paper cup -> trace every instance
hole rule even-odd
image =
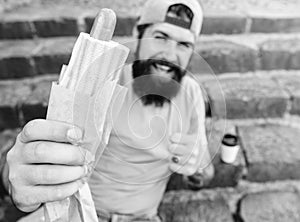
[[[238,138],[237,136],[229,134],[225,134],[222,141],[221,152],[221,160],[226,163],[232,163],[235,161],[238,151],[239,151]]]

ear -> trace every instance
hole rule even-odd
[[[137,43],[135,48],[134,55],[135,59],[138,58],[138,53],[140,41],[138,38],[138,31],[137,26],[139,18],[140,18],[139,16],[138,19],[137,19],[135,24],[132,30],[132,35],[134,40],[138,41],[138,43]]]
[[[135,22],[135,24],[132,30],[132,35],[136,40],[138,36],[137,25],[140,19],[140,16],[138,16]]]
[[[132,35],[134,39],[137,39],[138,37],[138,33],[137,26],[136,23],[132,30]]]

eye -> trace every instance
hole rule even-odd
[[[167,37],[165,36],[159,35],[155,35],[154,38],[160,40],[167,40]]]
[[[179,46],[183,47],[181,48],[189,49],[193,48],[193,45],[191,43],[185,42],[179,42],[179,44],[178,42]]]

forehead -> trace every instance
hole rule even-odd
[[[178,26],[167,23],[158,23],[154,24],[147,29],[145,33],[147,36],[144,37],[150,37],[157,33],[163,33],[167,35],[172,39],[179,42],[188,42],[195,43],[195,37],[193,33],[189,30]]]

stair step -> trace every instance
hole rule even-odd
[[[218,79],[213,78],[204,80],[202,84],[208,97],[208,103],[210,107],[212,116],[214,116],[232,119],[242,118],[263,118],[282,117],[288,113],[293,114],[300,115],[299,109],[300,89],[300,75],[299,71],[283,71],[273,71],[269,72],[265,71],[243,74],[238,73],[234,74],[220,76]]]
[[[295,128],[284,125],[273,123],[257,123],[253,121],[238,120],[234,122],[232,121],[221,120],[212,121],[207,125],[210,148],[214,158],[213,162],[216,170],[215,178],[222,175],[223,179],[232,179],[238,175],[235,171],[239,168],[240,159],[231,165],[220,163],[216,165],[216,159],[219,159],[219,152],[220,144],[218,144],[223,134],[232,130],[232,126],[238,128],[237,132],[241,141],[241,148],[238,158],[244,158],[248,163],[242,167],[246,168],[245,180],[238,176],[238,183],[226,187],[215,187],[204,188],[199,191],[189,191],[187,187],[181,187],[176,190],[170,190],[166,192],[159,208],[159,215],[166,221],[175,221],[174,218],[178,219],[194,221],[235,221],[232,216],[241,218],[245,221],[258,221],[262,217],[267,221],[274,221],[274,215],[280,215],[280,221],[299,221],[300,192],[299,167],[299,148],[298,150],[300,128]],[[5,148],[9,143],[11,145],[20,129],[8,130],[0,133],[0,145],[1,149]],[[9,201],[1,205],[8,207],[4,210],[5,218],[12,216],[12,212],[18,212]],[[226,171],[222,171],[222,167],[227,167]],[[2,198],[2,200],[11,200],[8,198]]]
[[[293,128],[289,126],[274,124],[259,124],[261,125],[239,126],[238,130],[242,146],[245,153],[246,161],[248,165],[248,170],[247,179],[254,182],[262,182],[292,179],[300,179],[300,174],[299,170],[300,166],[300,152],[299,147],[300,137],[299,139],[300,128]]]
[[[45,76],[15,80],[6,80],[0,81],[0,131],[6,128],[15,128],[23,125],[27,122],[33,119],[38,118],[46,118],[46,113],[51,84],[53,81],[57,81],[59,75],[45,75]]]
[[[221,222],[225,221],[229,222],[240,221],[235,218],[242,218],[242,221],[248,222],[253,221],[258,221],[262,218],[267,222],[281,221],[298,222],[300,218],[299,217],[300,195],[299,197],[300,185],[300,181],[283,181],[260,184],[243,182],[237,188],[203,189],[197,192],[188,190],[174,191],[165,193],[160,206],[158,212],[163,221],[169,222],[178,221],[185,221],[187,220],[192,222],[205,221]],[[1,208],[2,212],[1,217],[4,221],[16,221],[22,217],[26,216],[26,213],[19,211],[12,202],[10,197],[6,196],[1,200]],[[37,221],[43,214],[42,208],[39,214],[26,217],[29,221]]]
[[[33,40],[2,41],[0,43],[0,75],[2,79],[13,78],[20,78],[28,76],[33,76],[38,74],[51,73],[59,73],[62,64],[68,62],[75,41],[75,37],[64,37],[60,38],[56,38]]]
[[[218,78],[212,77],[203,79],[201,74],[193,75],[202,87],[207,98],[207,105],[210,111],[209,116],[232,119],[259,118],[280,118],[290,114],[296,115],[300,115],[300,71],[273,71],[271,72],[262,71],[258,72],[243,74],[225,74]],[[28,78],[16,80],[0,80],[0,129],[19,127],[33,118],[45,118],[51,82],[58,80],[58,75],[45,75],[32,78]]]
[[[263,217],[265,222],[284,221],[291,221],[295,222],[300,220],[299,212],[300,208],[300,181],[282,181],[260,184],[243,181],[235,188],[204,189],[197,192],[185,190],[166,192],[159,209],[159,213],[164,221],[191,221],[195,222],[200,221],[212,221],[217,222],[226,221],[230,222],[239,221],[243,221],[247,222],[254,221],[260,221]]]
[[[81,31],[89,32],[93,21],[97,12],[101,7],[83,7],[74,5],[72,6],[66,4],[36,5],[18,8],[8,12],[1,13],[0,20],[0,39],[7,39],[43,37],[64,36],[76,36]],[[254,33],[285,33],[300,32],[300,18],[299,14],[292,14],[288,11],[279,13],[270,13],[266,15],[265,11],[263,12],[251,12],[233,11],[214,9],[205,10],[202,34],[231,34]],[[116,11],[118,18],[115,35],[121,36],[130,35],[137,19],[137,13],[140,7],[135,10],[126,11],[112,5],[111,7]]]
[[[206,36],[202,36],[197,43],[189,69],[193,73],[209,73],[213,72],[217,74],[232,72],[245,72],[259,70],[267,70],[290,69],[288,70],[300,69],[300,34],[278,34],[268,35],[264,34],[242,35],[236,35],[228,36],[224,35]],[[50,73],[59,73],[62,64],[67,64],[76,38],[74,37],[54,37],[32,40],[6,40],[0,41],[0,79],[19,78]],[[131,51],[128,62],[134,61],[134,51],[137,41],[131,37],[119,37],[114,39],[129,47]]]

